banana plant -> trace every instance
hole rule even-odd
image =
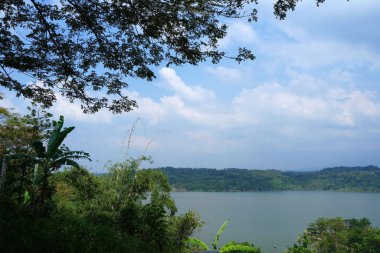
[[[230,242],[223,246],[219,249],[219,253],[224,253],[240,251],[258,253],[261,251],[255,247],[233,242]],[[207,245],[207,244],[200,240],[196,238],[190,238],[185,241],[190,245],[193,246],[201,250],[207,251],[210,251],[210,249]],[[220,237],[223,233],[227,226],[229,222],[228,218],[221,226],[218,231],[216,235],[212,244],[212,246],[213,250],[217,251],[217,247]]]
[[[79,168],[79,164],[74,160],[83,159],[91,160],[88,153],[81,151],[70,151],[66,146],[62,144],[69,133],[73,131],[75,127],[63,128],[64,121],[64,117],[60,116],[59,120],[53,122],[54,129],[51,133],[46,146],[40,141],[36,141],[32,143],[33,150],[35,151],[35,155],[16,154],[12,157],[26,157],[35,164],[34,176],[33,177],[33,182],[39,186],[39,193],[35,201],[37,203],[44,205],[45,201],[50,199],[48,179],[52,172],[57,170],[63,166],[66,165],[74,166]]]

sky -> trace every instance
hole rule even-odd
[[[70,103],[60,96],[51,111],[57,119],[60,115],[65,115],[65,125],[76,127],[64,143],[73,150],[84,150],[90,153],[93,161],[82,163],[94,172],[103,172],[108,161],[120,162],[129,157],[151,156],[153,164],[144,165],[150,167],[173,166],[173,167],[270,169],[287,170],[313,170],[336,166],[351,166],[380,165],[380,28],[380,0],[328,0],[318,8],[312,0],[300,2],[294,12],[290,12],[284,21],[277,20],[273,14],[273,1],[262,1],[257,6],[259,13],[259,22],[250,23],[236,19],[229,21],[229,34],[219,43],[222,49],[233,54],[239,46],[245,46],[254,52],[257,60],[240,63],[224,59],[216,66],[207,61],[198,65],[166,68],[162,66],[156,69],[157,78],[151,82],[132,80],[130,87],[123,92],[138,101],[139,109],[118,116],[104,110],[92,115],[83,114],[78,103]],[[0,102],[0,106],[10,107],[23,114],[29,102],[21,98],[15,98],[12,92],[0,89],[7,97]],[[128,140],[133,124],[135,125],[129,144]]]

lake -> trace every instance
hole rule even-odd
[[[172,196],[176,202],[180,214],[190,210],[197,211],[205,223],[200,232],[195,235],[205,242],[210,246],[217,231],[222,223],[229,217],[230,223],[221,237],[219,246],[231,240],[252,242],[266,253],[275,253],[282,252],[295,243],[298,235],[311,223],[319,217],[329,217],[360,218],[365,217],[369,218],[373,226],[380,227],[380,193],[315,192],[293,191],[283,192],[173,192]]]

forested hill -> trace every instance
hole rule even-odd
[[[181,168],[165,167],[160,169],[168,176],[170,183],[175,191],[270,191],[293,190],[326,190],[335,191],[380,192],[380,168],[373,166],[365,167],[343,167],[327,168],[320,171],[300,172],[290,171],[286,172],[275,170],[258,170],[236,169],[225,169],[221,170],[211,169],[201,169]]]

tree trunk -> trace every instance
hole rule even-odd
[[[6,160],[4,157],[2,160],[2,167],[0,177],[0,194],[4,193],[3,192],[6,176],[7,166]]]
[[[46,168],[44,165],[43,169],[42,184],[41,189],[39,202],[40,206],[40,211],[42,211],[42,216],[47,216],[49,211],[49,207],[47,205],[47,200],[50,200],[49,189],[48,179],[49,175],[49,168]]]
[[[21,166],[22,166],[22,172],[20,181],[19,194],[19,203],[21,203],[23,194],[23,184],[25,176],[26,168],[26,164],[24,161]]]

